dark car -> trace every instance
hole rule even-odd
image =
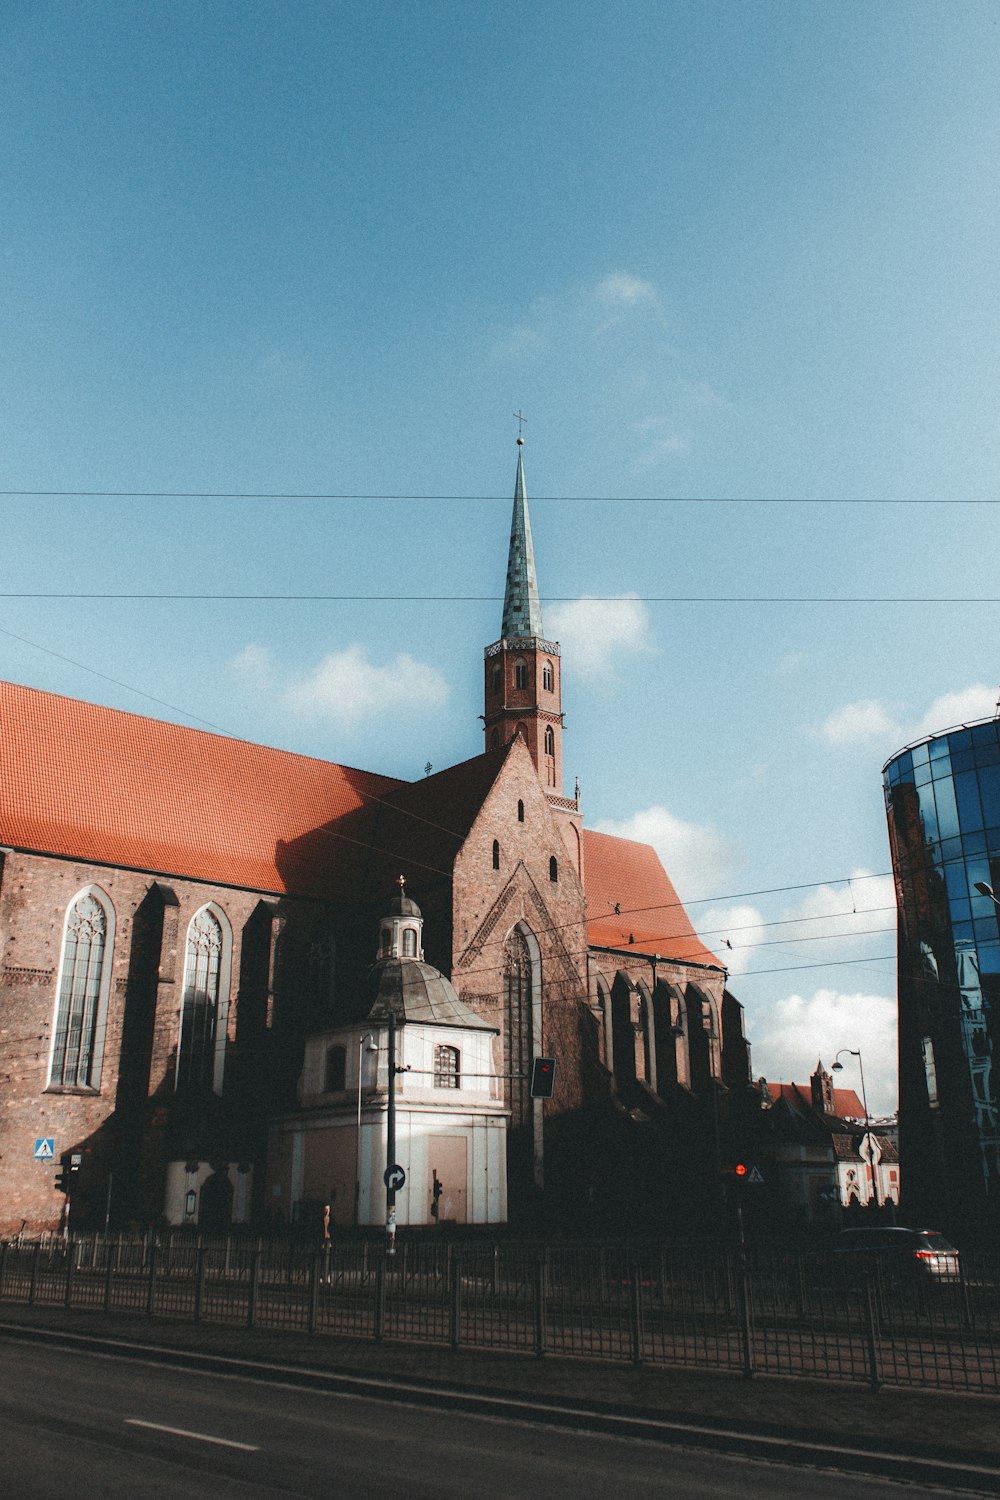
[[[888,1227],[847,1229],[841,1233],[834,1247],[834,1256],[852,1258],[844,1263],[866,1269],[878,1269],[888,1274],[889,1279],[936,1283],[960,1281],[960,1254],[940,1233],[931,1230]]]

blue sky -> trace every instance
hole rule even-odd
[[[564,642],[567,782],[579,773],[588,822],[652,839],[712,943],[726,937],[759,1073],[800,1080],[840,1046],[862,1047],[875,1108],[894,1104],[893,939],[888,860],[879,775],[882,760],[912,736],[993,711],[998,670],[990,619],[996,604],[1000,8],[990,3],[712,3],[439,3],[56,3],[0,6],[7,139],[0,160],[4,221],[0,359],[5,537],[0,612],[0,674],[57,691],[179,719],[408,777],[479,751],[481,648],[498,634],[519,408],[526,412],[526,466],[546,627]],[[249,595],[242,601],[15,599],[11,594],[122,592]],[[141,498],[145,492],[364,495],[364,500]],[[262,602],[261,594],[336,595],[338,602]],[[28,494],[107,489],[119,498]]]

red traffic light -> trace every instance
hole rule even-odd
[[[741,1162],[736,1164],[734,1169],[736,1177],[744,1177],[747,1175],[748,1171],[747,1165]]]

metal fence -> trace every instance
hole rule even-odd
[[[875,1391],[883,1384],[1000,1394],[1000,1257],[964,1255],[955,1280],[922,1279],[906,1265],[830,1253],[792,1254],[764,1246],[727,1250],[716,1245],[464,1243],[401,1238],[393,1258],[373,1240],[339,1240],[327,1251],[273,1239],[95,1236],[0,1244],[0,1301],[245,1327],[602,1360],[863,1382]]]

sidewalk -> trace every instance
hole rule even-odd
[[[405,1381],[460,1395],[495,1395],[532,1402],[557,1402],[594,1411],[694,1423],[706,1429],[868,1449],[883,1454],[1000,1466],[1000,1402],[989,1398],[934,1392],[885,1389],[875,1397],[865,1387],[761,1377],[748,1381],[727,1374],[675,1369],[654,1369],[551,1358],[544,1359],[420,1345],[385,1343],[228,1327],[4,1304],[0,1308],[0,1336],[16,1336],[17,1330],[112,1341],[159,1350],[340,1375]]]

